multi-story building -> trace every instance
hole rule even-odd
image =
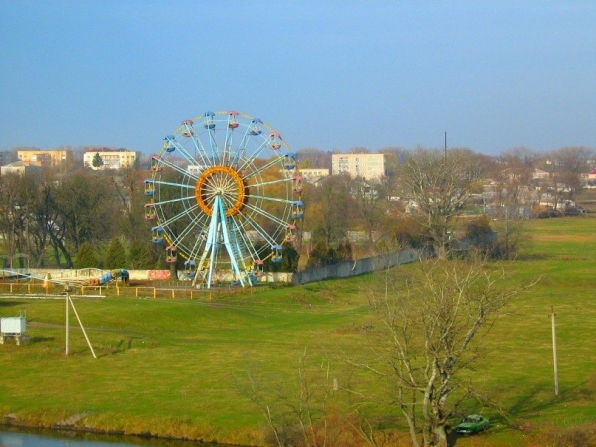
[[[26,163],[31,163],[35,164],[38,163],[42,166],[57,166],[67,161],[71,155],[70,151],[64,150],[17,150],[17,160]]]
[[[12,173],[22,175],[38,175],[42,172],[42,168],[39,163],[31,162],[16,161],[7,165],[0,166],[0,175],[4,175]]]
[[[313,182],[319,179],[329,176],[330,170],[326,168],[311,168],[307,169],[299,169],[300,174],[306,182]]]
[[[101,170],[110,169],[119,169],[132,166],[138,157],[138,153],[134,151],[130,151],[125,149],[113,149],[102,147],[99,148],[91,147],[86,149],[83,158],[84,166],[91,168],[94,170],[103,169]],[[96,156],[97,153],[102,161],[101,166],[94,166],[93,161]]]
[[[373,154],[367,153],[353,154],[355,153],[345,154],[342,153],[338,154],[332,154],[332,175],[337,175],[345,172],[354,178],[359,177],[368,180],[378,179],[385,175],[384,154]]]

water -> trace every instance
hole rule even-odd
[[[187,441],[178,441],[155,439],[150,439],[112,435],[91,434],[75,432],[62,431],[58,432],[50,431],[26,432],[18,431],[12,431],[7,427],[3,427],[0,432],[0,447],[136,447],[141,446],[164,447],[196,447],[208,445],[214,445]],[[234,447],[228,445],[225,447]]]
[[[54,436],[15,432],[0,432],[0,446],[5,447],[94,447],[135,447],[138,445],[118,442],[107,442],[79,439],[75,437],[61,438],[58,433]]]

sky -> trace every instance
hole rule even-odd
[[[345,152],[361,146],[374,152],[389,146],[443,148],[446,132],[448,147],[463,147],[493,156],[518,146],[544,152],[567,146],[596,147],[596,1],[425,1],[303,0],[299,1],[55,0],[0,0],[0,152],[18,147],[105,146],[154,153],[159,152],[165,135],[172,133],[182,121],[210,111],[234,110],[259,118],[279,132],[293,150],[312,148]]]

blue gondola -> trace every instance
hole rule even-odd
[[[169,135],[164,138],[165,142],[166,140],[165,146],[165,150],[170,153],[174,151],[176,149],[175,146],[174,141],[175,143],[175,138],[173,135]]]
[[[260,128],[260,124],[262,124],[262,121],[258,118],[256,118],[251,121],[249,128],[249,134],[252,135],[260,135],[262,132]]]
[[[285,155],[284,156],[284,160],[283,165],[285,170],[291,170],[295,169],[296,165],[296,157],[294,153],[289,153]]]
[[[184,262],[184,273],[187,278],[192,279],[196,276],[196,264],[194,260],[188,260]]]
[[[145,179],[144,182],[144,194],[147,196],[154,196],[155,192],[155,188],[153,179]]]
[[[304,213],[303,210],[303,203],[300,201],[296,201],[292,203],[292,208],[291,217],[294,219],[300,219],[302,218]]]
[[[205,116],[205,120],[203,124],[203,126],[207,129],[214,129],[216,124],[213,118],[216,115],[212,112],[207,112],[203,115]]]
[[[280,263],[282,260],[282,246],[280,245],[275,245],[273,246],[272,247],[272,251],[271,262],[276,263]]]
[[[151,231],[152,233],[152,242],[156,244],[160,244],[163,243],[164,238],[163,237],[163,227],[161,226],[154,226],[156,227],[152,227]]]

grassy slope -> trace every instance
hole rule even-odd
[[[493,387],[505,390],[504,396],[508,396],[508,407],[514,409],[516,417],[539,421],[552,421],[556,426],[596,420],[596,336],[596,304],[594,300],[596,285],[596,219],[566,218],[531,221],[528,229],[531,239],[526,255],[516,266],[518,278],[541,277],[540,281],[529,294],[515,303],[512,316],[500,322],[495,332],[501,336],[495,340],[495,350],[499,351],[490,357],[490,373],[495,378]],[[556,315],[556,326],[560,395],[557,400],[554,396],[554,386],[551,335],[551,307]]]
[[[0,299],[0,316],[12,316],[26,309],[32,343],[27,346],[3,345],[0,349],[0,415],[13,414],[32,423],[49,425],[82,414],[79,424],[137,433],[143,432],[240,443],[258,443],[261,418],[253,404],[240,393],[236,384],[249,372],[268,372],[280,377],[294,378],[298,359],[306,346],[318,354],[324,345],[330,352],[354,343],[367,319],[366,291],[370,278],[366,276],[340,281],[329,281],[301,286],[267,290],[254,290],[231,296],[212,294],[211,300],[182,301],[109,298],[102,300],[74,300],[99,359],[93,359],[71,311],[71,356],[64,357],[64,302]],[[533,238],[524,258],[514,265],[519,280],[542,276],[540,283],[510,307],[511,314],[497,323],[489,345],[491,352],[476,375],[518,422],[535,427],[577,424],[596,420],[596,303],[593,296],[596,289],[596,221],[590,218],[532,220],[526,228]],[[560,398],[554,398],[550,319],[551,305],[557,314]],[[519,445],[524,434],[495,427],[482,445]],[[342,363],[331,364],[333,374],[341,374]],[[464,439],[457,446],[480,445]]]

